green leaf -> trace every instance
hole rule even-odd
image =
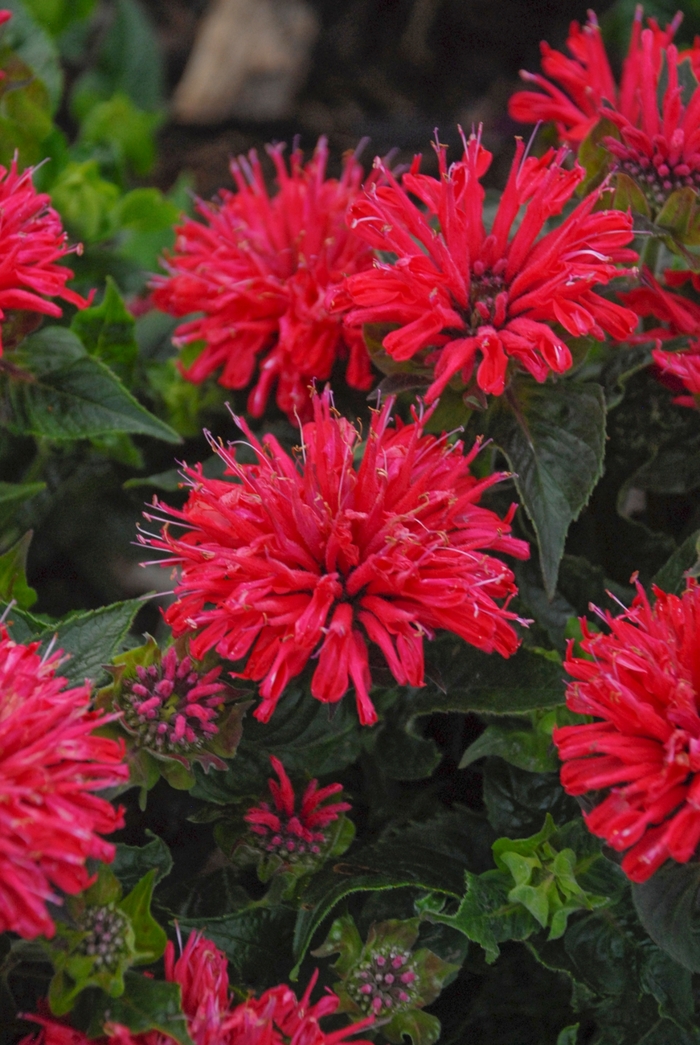
[[[161,120],[160,114],[141,111],[126,94],[119,92],[108,99],[100,102],[91,107],[81,126],[80,137],[81,141],[93,147],[103,147],[111,152],[113,160],[118,168],[126,166],[137,175],[144,176],[150,172],[155,162],[155,146],[154,133]]]
[[[668,860],[647,882],[633,885],[632,890],[635,907],[643,926],[657,945],[665,951],[677,962],[694,972],[700,971],[700,893],[700,865],[696,863],[680,864]]]
[[[88,243],[100,242],[110,236],[114,229],[114,209],[119,197],[118,186],[102,177],[98,162],[92,158],[81,162],[73,160],[67,162],[51,185],[52,202],[61,215],[70,232]]]
[[[546,591],[550,598],[554,596],[559,566],[569,525],[580,515],[602,473],[605,442],[605,404],[602,389],[598,384],[560,381],[537,384],[533,378],[517,378],[508,394],[495,399],[485,419],[486,432],[503,451],[513,472],[519,495],[536,531],[541,565]]]
[[[161,105],[163,97],[163,65],[159,43],[152,24],[143,6],[135,0],[115,0],[113,5],[114,15],[108,30],[99,41],[99,49],[95,65],[79,78],[74,87],[71,99],[71,108],[79,120],[84,118],[96,101],[108,99],[119,91],[125,93],[137,107],[147,110],[155,110]]]
[[[43,144],[52,132],[50,96],[43,82],[34,76],[30,67],[19,55],[4,44],[0,48],[0,67],[4,74],[0,84],[0,162],[7,167],[17,153],[21,169],[43,159],[44,149]],[[5,26],[2,31],[6,32],[9,27]]]
[[[151,914],[150,907],[158,869],[153,867],[134,887],[118,906],[129,917],[134,931],[136,956],[133,964],[150,964],[162,957],[167,941],[166,933]]]
[[[81,21],[89,17],[95,6],[96,0],[23,0],[25,6],[31,13],[34,19],[46,29],[52,36],[57,37],[76,21]]]
[[[539,708],[556,706],[564,702],[563,670],[559,662],[523,646],[509,659],[479,651],[450,635],[445,635],[426,647],[426,687],[413,692],[411,706],[415,715],[454,711],[467,712],[472,711],[491,714],[520,714]]]
[[[668,560],[654,576],[653,583],[666,592],[681,594],[685,589],[688,577],[695,577],[700,575],[700,530],[696,530],[678,547]]]
[[[483,796],[490,824],[498,834],[516,838],[525,836],[538,830],[547,812],[551,813],[557,824],[568,822],[578,814],[577,803],[563,791],[556,773],[533,773],[522,770],[498,758],[489,758],[484,768],[484,785]]]
[[[12,48],[46,87],[50,100],[53,113],[58,108],[63,90],[63,76],[57,48],[54,42],[38,21],[34,19],[21,0],[7,0],[3,7],[13,12],[13,17],[3,30],[3,44]]]
[[[43,436],[55,440],[77,439],[121,432],[147,435],[172,443],[181,442],[180,437],[167,425],[146,410],[119,381],[106,365],[96,358],[88,356],[77,336],[64,328],[48,327],[25,341],[21,352],[13,353],[12,362],[28,373],[27,378],[7,379],[5,393],[9,410],[8,428],[17,434]]]
[[[40,493],[46,488],[46,483],[42,482],[18,483],[12,483],[0,482],[0,529],[11,519],[19,505]]]
[[[72,321],[70,329],[78,336],[89,353],[102,359],[120,378],[128,383],[133,376],[134,367],[138,354],[138,347],[134,335],[135,319],[127,309],[112,276],[107,276],[105,294],[100,304],[77,312]]]
[[[577,1045],[579,1024],[578,1023],[564,1028],[558,1035],[556,1045]]]
[[[154,886],[169,874],[172,869],[173,861],[168,847],[162,838],[147,829],[146,834],[154,839],[143,846],[133,846],[122,843],[117,844],[115,859],[111,865],[111,869],[121,883],[125,891],[134,887],[144,876],[151,869],[155,870]]]
[[[125,1026],[134,1034],[157,1031],[170,1036],[181,1045],[193,1045],[187,1026],[187,1021],[181,1010],[181,990],[179,984],[164,982],[132,972],[126,972],[124,976],[125,988],[124,994],[118,998],[111,998],[102,992],[93,990],[84,992],[73,1015],[77,1024],[86,1028],[88,1036],[92,1038],[103,1037],[104,1023],[108,1020]]]
[[[295,915],[294,908],[282,905],[252,904],[219,918],[179,918],[178,923],[182,929],[203,930],[208,938],[226,952],[239,982],[252,985],[259,991],[287,980],[292,959],[291,944]]]
[[[339,771],[355,761],[360,752],[361,734],[353,701],[347,698],[332,709],[312,698],[306,689],[290,687],[286,690],[271,721],[263,724],[250,717],[246,721],[242,740],[227,772],[205,774],[198,764],[194,768],[197,782],[191,793],[194,797],[218,804],[240,801],[241,795],[259,793],[266,790],[270,771],[269,755],[274,754],[280,758],[290,776],[307,774],[311,776],[322,777]]]
[[[508,940],[525,940],[539,929],[538,922],[523,904],[509,900],[508,895],[512,885],[512,877],[500,870],[491,870],[479,875],[465,872],[466,891],[455,914],[445,914],[437,903],[432,911],[424,902],[423,913],[429,920],[440,922],[458,930],[484,949],[487,963],[492,964],[500,953],[499,944]]]
[[[26,564],[28,551],[33,535],[30,530],[14,545],[0,557],[0,599],[6,602],[14,600],[20,609],[28,609],[37,601],[37,592],[28,585],[26,575]]]
[[[546,772],[555,771],[558,767],[558,761],[552,744],[551,733],[542,729],[528,728],[524,722],[520,728],[515,729],[498,725],[489,725],[481,736],[469,746],[460,760],[459,768],[463,769],[484,756],[495,755],[520,768],[532,772]]]
[[[619,139],[619,131],[616,125],[607,118],[603,116],[591,130],[579,147],[578,159],[586,172],[586,177],[579,187],[579,192],[583,195],[588,194],[602,182],[610,165],[610,154],[603,143],[603,138],[612,137]]]
[[[353,893],[378,891],[408,886],[455,897],[461,897],[464,867],[480,863],[485,839],[488,833],[478,815],[462,810],[442,813],[428,822],[411,824],[373,844],[357,849],[341,862],[326,868],[314,877],[304,895],[304,904],[298,915],[294,947],[298,968],[316,932],[340,901]]]
[[[117,226],[121,229],[128,229],[141,233],[151,233],[169,229],[177,222],[182,210],[155,187],[135,189],[124,195],[117,206],[115,217]]]
[[[386,1024],[382,1028],[382,1033],[387,1040],[398,1045],[403,1045],[406,1036],[410,1037],[414,1045],[434,1045],[440,1039],[441,1027],[440,1021],[434,1016],[420,1009],[412,1009],[408,1011],[397,1014]]]
[[[17,642],[40,641],[45,649],[49,644],[71,656],[60,666],[60,673],[73,685],[82,684],[87,677],[96,683],[104,674],[103,669],[121,649],[132,622],[142,604],[140,600],[136,599],[110,605],[96,610],[73,613],[49,625],[44,621],[25,613],[18,614],[12,611],[6,624],[11,635]]]

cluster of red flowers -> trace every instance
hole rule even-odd
[[[300,458],[296,464],[269,433],[260,445],[243,419],[236,419],[259,458],[254,466],[238,463],[233,449],[211,442],[233,481],[206,479],[200,467],[184,469],[192,491],[182,511],[157,502],[155,506],[187,531],[174,537],[167,524],[161,536],[141,535],[142,543],[169,553],[162,565],[180,567],[175,600],[165,615],[175,635],[197,631],[189,646],[197,658],[212,648],[233,662],[248,658],[238,676],[259,681],[262,700],[254,715],[267,722],[287,684],[316,656],[310,693],[321,702],[338,702],[353,682],[361,722],[370,725],[377,717],[368,693],[371,682],[366,639],[377,645],[399,685],[423,686],[423,638],[438,629],[451,631],[482,650],[510,656],[519,644],[511,623],[517,616],[495,600],[508,600],[516,592],[512,571],[487,549],[527,558],[528,544],[509,535],[515,505],[504,519],[477,504],[483,492],[503,477],[499,472],[477,482],[468,468],[479,447],[464,456],[462,443],[424,433],[428,414],[390,428],[392,399],[373,415],[360,468],[355,469],[353,458],[361,433],[334,411],[330,391],[312,399],[314,421],[302,426]]]
[[[347,156],[340,180],[324,178],[328,156],[326,141],[322,137],[310,162],[304,165],[300,150],[293,151],[288,172],[281,145],[269,148],[280,190],[272,199],[268,194],[261,166],[254,151],[231,165],[238,192],[222,191],[220,203],[197,203],[204,222],[188,220],[177,229],[176,252],[165,261],[168,277],[155,278],[153,300],[158,307],[178,317],[200,311],[204,315],[178,326],[175,340],[181,345],[203,341],[206,347],[184,372],[189,381],[200,382],[220,368],[219,383],[234,390],[248,386],[259,367],[258,379],[247,402],[252,416],[263,415],[273,385],[277,385],[276,402],[293,422],[296,415],[309,416],[309,381],[329,378],[337,357],[349,356],[345,379],[352,388],[367,389],[371,384],[370,362],[360,333],[343,328],[342,317],[329,314],[326,297],[346,276],[372,266],[372,251],[345,224],[346,209],[360,192],[364,170],[354,156]]]
[[[555,729],[553,737],[563,763],[561,781],[568,794],[607,793],[584,818],[589,829],[616,850],[626,853],[621,867],[633,881],[644,882],[669,858],[685,863],[693,856],[700,840],[700,662],[698,639],[700,632],[700,587],[692,583],[680,597],[654,589],[656,600],[653,608],[641,587],[631,609],[615,619],[608,613],[603,618],[610,632],[592,634],[584,619],[582,648],[587,657],[574,656],[570,645],[565,667],[575,680],[567,689],[567,706],[574,712],[593,716],[598,721]]]
[[[680,12],[663,31],[652,18],[644,30],[641,4],[636,12],[628,53],[623,65],[620,86],[616,85],[594,13],[583,29],[574,21],[567,43],[572,59],[542,44],[544,76],[522,72],[523,78],[541,90],[517,92],[511,99],[509,110],[513,117],[527,124],[541,120],[554,122],[561,139],[578,144],[602,118],[618,130],[601,138],[610,155],[610,171],[631,177],[652,215],[660,211],[673,193],[682,190],[700,191],[700,88],[681,77],[682,62],[689,62],[697,79],[700,75],[700,45],[680,54],[672,41],[682,19]],[[623,297],[640,317],[654,316],[669,326],[646,332],[646,338],[684,334],[692,337],[689,347],[677,353],[657,349],[653,356],[664,374],[671,376],[692,394],[676,400],[683,405],[695,406],[694,396],[700,393],[700,307],[671,292],[689,280],[698,283],[694,272],[666,271],[664,288],[647,275],[647,286]]]
[[[29,940],[41,935],[52,938],[55,928],[46,903],[61,903],[60,892],[76,895],[92,882],[85,865],[87,858],[112,861],[115,847],[99,837],[123,826],[122,811],[94,793],[128,780],[128,768],[123,764],[124,746],[94,734],[94,730],[110,719],[89,709],[90,686],[64,689],[66,680],[55,673],[61,661],[60,652],[41,659],[37,642],[26,646],[13,642],[2,628],[0,644],[0,932],[11,930]]]
[[[59,215],[50,205],[50,196],[36,191],[31,180],[32,169],[20,173],[15,159],[8,170],[0,166],[0,321],[6,320],[8,311],[15,310],[43,314],[56,317],[61,316],[61,307],[46,298],[58,297],[81,308],[90,303],[65,285],[74,276],[70,269],[57,263],[76,248],[69,248]],[[2,340],[0,336],[0,356],[2,353]]]
[[[230,999],[226,956],[210,941],[194,931],[189,937],[180,957],[176,959],[173,942],[167,944],[164,960],[166,981],[180,985],[183,1009],[193,1045],[372,1045],[354,1036],[373,1022],[370,1018],[333,1032],[324,1032],[319,1022],[338,1009],[339,999],[329,990],[319,1002],[311,1003],[310,998],[317,976],[313,977],[301,1000],[284,984],[235,1005]],[[38,1036],[28,1035],[20,1045],[90,1045],[95,1039],[54,1020],[33,1016],[42,1028]],[[135,1034],[123,1025],[108,1023],[104,1027],[105,1037],[97,1040],[98,1045],[172,1045],[174,1039],[158,1030]]]
[[[270,761],[279,779],[279,784],[271,778],[268,782],[273,801],[274,810],[267,801],[249,809],[245,815],[245,820],[250,826],[251,832],[259,836],[264,852],[279,853],[286,858],[292,855],[319,854],[326,839],[326,828],[351,807],[350,803],[338,801],[329,802],[325,801],[343,790],[342,785],[336,782],[319,790],[317,780],[310,781],[302,797],[300,808],[296,811],[296,797],[290,780],[281,761],[274,756],[270,756]]]

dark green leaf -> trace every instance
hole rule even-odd
[[[354,761],[360,752],[361,733],[352,699],[348,696],[338,705],[330,706],[317,702],[306,690],[289,687],[285,692],[271,721],[263,724],[249,716],[246,720],[242,740],[227,772],[204,774],[200,766],[195,766],[196,784],[192,792],[195,797],[221,804],[240,801],[242,795],[259,793],[265,789],[270,773],[269,754],[274,754],[281,759],[290,776],[300,775],[321,776],[337,772]]]
[[[557,823],[561,824],[575,817],[579,811],[575,801],[566,795],[559,783],[558,773],[530,773],[509,764],[499,758],[488,758],[484,771],[484,800],[490,822],[496,833],[516,838],[526,836],[540,829],[546,813],[550,812]]]
[[[26,569],[27,555],[33,534],[30,530],[22,538],[0,557],[0,599],[5,602],[15,601],[20,609],[28,609],[36,602],[37,592],[27,584]]]
[[[119,381],[106,365],[96,358],[88,356],[77,337],[63,328],[50,327],[24,342],[21,353],[15,353],[13,361],[30,375],[27,379],[8,379],[6,389],[9,409],[8,428],[19,434],[31,434],[58,440],[77,439],[119,432],[144,434],[172,443],[180,441],[180,437],[167,425],[146,410]]]
[[[50,644],[71,657],[61,665],[60,673],[76,686],[88,678],[95,682],[103,677],[103,665],[108,664],[121,649],[134,617],[142,605],[139,599],[135,599],[103,607],[97,610],[74,613],[49,625],[29,614],[12,612],[7,619],[8,629],[15,641],[23,642],[39,640],[45,648]]]
[[[700,971],[700,899],[698,891],[700,887],[700,865],[696,863],[682,865],[669,860],[645,883],[633,885],[632,889],[635,907],[642,923],[653,940],[677,962],[694,972]]]
[[[304,897],[304,905],[299,914],[295,931],[295,952],[299,964],[310,945],[313,936],[340,901],[351,894],[411,886],[423,890],[461,897],[465,867],[474,867],[478,870],[491,863],[489,847],[492,837],[478,816],[465,810],[442,813],[430,821],[410,825],[372,845],[357,849],[339,863],[326,868],[314,877]]]
[[[72,320],[71,329],[78,336],[89,353],[102,359],[120,378],[128,383],[131,379],[138,352],[138,347],[134,335],[135,319],[127,309],[113,279],[108,276],[104,296],[100,304],[77,312]]]
[[[18,483],[10,483],[0,482],[0,527],[4,526],[12,517],[19,505],[40,493],[46,488],[46,484],[42,482]]]
[[[101,991],[89,990],[84,992],[74,1012],[74,1017],[78,1025],[86,1027],[88,1036],[92,1038],[101,1038],[104,1033],[104,1023],[108,1020],[125,1026],[134,1034],[155,1030],[170,1036],[181,1045],[193,1045],[187,1027],[187,1021],[181,1010],[181,992],[179,984],[164,982],[132,972],[126,972],[124,976],[125,992],[120,998],[111,998]]]
[[[447,634],[426,648],[426,688],[414,692],[411,707],[414,714],[425,714],[437,711],[472,711],[494,714],[517,714],[543,707],[552,707],[564,702],[563,670],[556,655],[551,659],[527,648],[522,648],[508,660],[496,654],[486,654]]]
[[[258,991],[288,980],[292,960],[291,947],[295,916],[294,909],[286,906],[249,905],[222,917],[201,919],[180,918],[178,922],[182,929],[203,930],[208,938],[225,951],[234,969],[238,983],[252,985]]]
[[[679,594],[686,588],[686,576],[697,576],[700,563],[700,549],[698,545],[700,538],[700,529],[691,534],[654,576],[653,583],[664,591]]]
[[[579,1024],[571,1025],[563,1029],[558,1036],[556,1045],[577,1045]]]
[[[515,474],[516,485],[523,504],[536,530],[545,589],[550,597],[554,596],[559,566],[569,525],[580,515],[602,473],[605,439],[605,404],[602,389],[598,384],[566,382],[538,384],[531,378],[519,378],[507,395],[499,398],[491,406],[486,421],[486,431],[502,450]]]
[[[133,888],[149,870],[156,869],[155,885],[169,874],[174,863],[168,847],[162,839],[151,831],[147,830],[146,834],[154,839],[143,846],[133,846],[122,843],[117,844],[115,859],[111,865],[111,869],[121,883],[125,892]]]
[[[79,119],[84,117],[92,104],[97,100],[109,98],[117,92],[125,92],[139,108],[150,110],[157,109],[162,101],[163,68],[160,48],[152,25],[142,5],[135,0],[117,0],[112,7],[113,15],[109,29],[102,37],[95,67],[82,76],[75,85],[72,97],[72,106]]]

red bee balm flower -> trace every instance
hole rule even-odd
[[[58,297],[81,308],[90,302],[65,286],[73,275],[72,270],[56,263],[77,248],[68,248],[59,215],[50,205],[50,197],[35,190],[31,180],[31,168],[19,174],[15,159],[8,170],[0,165],[0,320],[4,320],[8,310],[28,311],[57,317],[62,315],[60,306],[45,298]],[[0,339],[0,356],[3,343]]]
[[[61,654],[42,659],[37,652],[39,643],[24,645],[13,642],[3,628],[0,632],[0,844],[0,931],[12,930],[27,939],[54,935],[54,924],[46,908],[46,902],[61,903],[55,888],[71,895],[83,891],[92,881],[84,865],[88,857],[108,862],[114,858],[114,846],[99,838],[123,826],[122,812],[92,793],[128,780],[128,768],[122,764],[123,745],[93,734],[93,730],[109,719],[89,710],[90,686],[63,689],[66,680],[56,675]]]
[[[563,762],[560,779],[566,791],[574,796],[609,788],[607,796],[584,816],[589,829],[618,851],[627,851],[621,867],[632,881],[645,882],[669,858],[684,863],[692,857],[700,841],[700,643],[700,587],[692,583],[680,597],[654,589],[656,600],[653,609],[640,586],[632,608],[617,618],[605,615],[610,634],[590,634],[584,620],[582,648],[593,660],[573,656],[570,644],[565,667],[575,680],[567,689],[567,706],[574,711],[603,721],[554,729],[553,738]]]
[[[555,229],[541,237],[545,220],[561,212],[585,174],[580,167],[564,168],[565,151],[547,153],[542,159],[524,158],[524,143],[518,142],[510,175],[489,235],[484,228],[482,215],[484,191],[479,181],[491,163],[490,155],[473,136],[465,145],[464,158],[447,169],[445,146],[436,146],[440,167],[440,180],[418,174],[419,156],[400,187],[386,170],[387,185],[376,185],[350,209],[350,222],[374,248],[398,255],[396,263],[376,263],[374,269],[350,277],[335,299],[341,309],[350,310],[346,322],[400,324],[382,342],[387,353],[400,362],[425,352],[425,365],[434,364],[434,378],[425,399],[431,403],[457,374],[467,384],[478,356],[481,360],[475,380],[484,392],[499,395],[504,391],[509,358],[543,382],[550,370],[560,373],[572,366],[571,352],[550,324],[557,323],[571,336],[592,335],[602,340],[606,330],[621,340],[633,330],[638,317],[632,312],[598,296],[592,288],[621,274],[616,263],[637,260],[634,251],[621,249],[633,239],[631,216],[615,211],[593,211],[598,198],[591,194]],[[516,217],[524,204],[528,208],[516,232],[508,239]],[[429,212],[426,216],[409,198],[408,191],[420,199]],[[439,232],[431,224],[432,215],[439,221]]]
[[[324,1033],[318,1021],[338,1010],[339,1000],[330,990],[319,1002],[311,1003],[310,996],[317,979],[315,973],[301,1001],[286,984],[275,987],[263,993],[259,999],[251,997],[235,1007],[230,999],[226,956],[211,942],[198,933],[192,932],[180,956],[176,961],[174,945],[168,942],[164,957],[166,981],[181,985],[183,1008],[193,1045],[349,1045],[372,1045],[368,1041],[356,1039],[355,1035],[372,1023],[373,1019],[364,1019],[340,1030]],[[113,1045],[172,1045],[173,1038],[156,1030],[135,1035],[122,1025],[109,1023],[103,1028],[107,1036],[96,1040],[55,1021],[37,1016],[26,1017],[42,1025],[38,1037],[27,1035],[19,1045]]]
[[[319,854],[327,838],[324,830],[344,812],[351,808],[350,803],[336,801],[322,805],[330,797],[342,791],[342,784],[335,783],[318,790],[318,782],[314,779],[308,785],[302,797],[300,811],[295,811],[296,799],[292,785],[281,761],[270,755],[270,761],[279,779],[279,784],[271,778],[268,782],[274,805],[274,812],[266,801],[249,809],[244,818],[253,833],[261,837],[264,852],[277,853],[288,859],[292,855],[308,853]]]
[[[176,316],[202,311],[203,317],[183,323],[176,331],[176,344],[204,341],[207,345],[192,365],[182,371],[188,379],[198,384],[222,366],[218,383],[237,390],[250,384],[260,356],[259,378],[249,397],[248,410],[254,417],[263,415],[272,386],[277,382],[277,405],[294,421],[295,413],[309,416],[309,383],[314,378],[327,380],[337,357],[349,355],[346,378],[351,387],[365,390],[372,383],[368,353],[357,332],[343,329],[342,318],[328,313],[325,296],[348,275],[371,267],[373,252],[345,224],[346,210],[360,190],[364,170],[353,156],[346,157],[341,180],[325,179],[328,150],[322,137],[310,162],[304,166],[301,151],[293,151],[288,173],[281,145],[267,149],[277,171],[279,193],[270,199],[255,151],[231,165],[238,192],[221,191],[221,203],[197,203],[204,222],[188,220],[177,230],[176,253],[164,262],[170,276],[155,278],[153,300],[157,307]]]
[[[165,618],[176,634],[199,631],[189,644],[194,657],[214,647],[220,655],[235,661],[250,655],[239,676],[259,681],[262,701],[254,716],[267,722],[289,680],[300,673],[311,657],[318,657],[310,692],[323,703],[339,701],[353,680],[361,722],[368,724],[377,720],[369,695],[370,679],[366,639],[378,645],[399,685],[423,685],[423,637],[443,627],[481,649],[509,656],[519,643],[509,621],[517,618],[494,600],[510,598],[516,590],[510,568],[484,552],[485,548],[527,558],[528,545],[509,536],[515,505],[504,520],[476,504],[484,490],[504,476],[497,474],[477,482],[468,469],[479,445],[465,458],[462,445],[423,433],[427,417],[390,429],[391,399],[372,418],[362,462],[356,470],[352,459],[361,434],[334,411],[329,390],[312,401],[314,420],[302,427],[302,458],[298,468],[269,433],[261,447],[243,420],[236,419],[259,457],[256,465],[238,464],[232,449],[212,444],[235,482],[206,479],[199,468],[184,470],[193,489],[182,511],[155,503],[188,532],[175,538],[166,526],[161,537],[141,537],[143,543],[170,553],[163,565],[180,565],[179,599],[168,608]]]
[[[627,56],[623,64],[619,89],[615,81],[595,13],[591,11],[583,29],[576,20],[572,22],[566,44],[573,58],[551,48],[545,41],[541,43],[542,65],[545,76],[521,71],[521,79],[538,87],[541,91],[522,91],[514,94],[509,103],[509,115],[521,123],[554,122],[560,138],[572,144],[580,143],[600,118],[602,103],[607,102],[634,123],[640,112],[640,69],[644,59],[641,45],[643,14],[642,5],[637,5]],[[651,57],[657,73],[661,65],[662,52],[671,42],[684,17],[680,11],[665,30],[661,30],[654,19],[648,19]],[[700,65],[700,47],[689,52],[694,65]]]

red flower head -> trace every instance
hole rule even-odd
[[[329,391],[313,399],[314,421],[302,426],[302,457],[297,466],[269,434],[261,447],[243,420],[236,419],[259,457],[256,465],[238,464],[232,449],[211,443],[235,482],[206,479],[199,468],[185,470],[192,492],[182,511],[155,504],[188,532],[176,538],[166,526],[161,537],[141,537],[142,543],[168,551],[164,565],[181,565],[176,601],[167,609],[166,620],[176,634],[199,631],[189,645],[195,657],[212,648],[231,661],[249,657],[239,676],[259,681],[263,701],[253,714],[267,722],[288,682],[302,671],[311,657],[317,658],[310,693],[321,702],[338,702],[353,682],[361,722],[371,724],[377,716],[369,697],[368,639],[377,644],[399,685],[423,685],[423,637],[446,628],[481,649],[509,656],[519,643],[509,621],[517,618],[494,600],[510,598],[516,590],[510,568],[484,552],[487,548],[527,558],[528,545],[509,536],[515,505],[504,520],[477,503],[483,491],[504,476],[497,474],[478,482],[468,471],[478,445],[465,458],[462,443],[423,434],[427,416],[390,429],[391,399],[373,416],[362,461],[357,470],[352,462],[361,434],[346,420],[335,413]]]
[[[277,383],[276,403],[294,421],[295,414],[309,416],[309,384],[313,378],[328,379],[337,357],[349,355],[346,378],[351,387],[365,389],[371,385],[370,359],[358,333],[343,329],[342,318],[328,313],[325,296],[348,275],[370,267],[373,255],[364,242],[345,226],[347,208],[360,191],[364,171],[354,156],[347,156],[340,180],[324,179],[328,153],[325,138],[320,139],[312,159],[304,167],[302,153],[296,149],[291,156],[289,172],[283,158],[283,144],[267,149],[277,171],[279,192],[271,199],[255,151],[231,165],[238,192],[222,191],[220,203],[197,203],[204,222],[187,220],[177,231],[176,253],[164,262],[170,276],[155,278],[153,300],[158,307],[176,316],[202,311],[203,317],[182,324],[176,331],[176,344],[204,341],[207,346],[183,375],[197,384],[223,366],[218,382],[227,388],[242,389],[251,382],[259,358],[259,378],[249,397],[248,410],[254,417],[263,415],[272,386]]]
[[[425,398],[431,403],[458,373],[466,384],[479,357],[476,381],[484,392],[499,395],[503,393],[510,358],[542,382],[551,370],[560,373],[571,367],[572,357],[562,337],[551,328],[554,322],[575,337],[590,334],[602,340],[606,330],[621,340],[636,326],[636,314],[598,296],[592,288],[621,274],[615,263],[637,260],[634,251],[620,249],[633,238],[631,217],[616,211],[593,212],[597,196],[588,196],[555,230],[541,236],[545,221],[561,212],[585,174],[580,167],[564,168],[565,151],[549,151],[542,159],[524,158],[524,144],[518,141],[512,169],[489,235],[485,232],[482,215],[484,191],[479,182],[492,158],[473,135],[465,145],[464,158],[447,169],[445,146],[436,146],[440,167],[440,180],[418,174],[419,156],[400,187],[385,169],[386,185],[373,185],[371,191],[350,208],[350,222],[375,249],[392,252],[399,258],[395,264],[380,262],[371,270],[350,277],[335,300],[349,312],[347,323],[388,323],[401,325],[383,339],[384,349],[396,360],[405,361],[426,350],[425,364],[434,364],[434,380]],[[508,238],[517,215],[524,204],[528,208],[516,232]],[[409,199],[409,191],[427,207],[427,216]],[[431,224],[432,215],[439,221],[439,232]]]
[[[589,829],[618,851],[627,851],[621,868],[635,882],[645,882],[669,858],[686,863],[693,855],[700,841],[700,589],[692,583],[680,598],[655,589],[656,602],[653,609],[641,587],[631,608],[619,617],[603,616],[611,633],[590,633],[584,620],[582,649],[594,659],[575,657],[570,645],[565,667],[575,680],[567,689],[567,706],[575,712],[593,716],[600,721],[555,729],[553,737],[563,763],[561,781],[568,794],[576,795],[607,790],[607,796],[584,816]]]
[[[59,215],[50,205],[50,197],[35,190],[31,180],[32,170],[28,169],[19,174],[15,159],[8,170],[0,165],[0,320],[5,320],[8,310],[19,310],[59,317],[62,309],[54,302],[45,299],[57,296],[81,309],[90,302],[65,286],[73,276],[72,271],[56,262],[78,248],[68,248]],[[0,356],[2,353],[2,342],[0,338]]]
[[[692,93],[679,82],[679,56],[676,46],[670,45],[664,49],[665,61],[662,66],[658,59],[658,48],[652,30],[646,29],[641,34],[636,113],[605,105],[599,112],[614,123],[618,129],[621,140],[608,135],[602,141],[613,157],[613,170],[629,175],[642,190],[653,213],[661,209],[672,192],[688,187],[700,192],[700,89],[696,86]],[[667,81],[659,103],[662,69]]]
[[[337,801],[321,805],[327,799],[343,790],[341,783],[331,784],[319,790],[317,780],[311,780],[302,797],[300,809],[296,811],[296,798],[292,785],[281,761],[270,755],[270,761],[279,779],[279,783],[272,779],[268,781],[275,812],[266,801],[248,810],[244,818],[253,833],[261,837],[265,851],[269,853],[279,852],[284,858],[293,853],[303,854],[307,852],[318,854],[326,840],[325,828],[351,807],[350,803]]]
[[[109,719],[89,710],[90,686],[64,690],[65,679],[55,675],[61,658],[59,652],[42,660],[37,651],[39,643],[24,645],[13,642],[3,628],[0,632],[0,854],[0,931],[12,930],[26,939],[54,935],[54,924],[46,908],[47,902],[61,903],[56,889],[74,895],[85,889],[92,881],[84,865],[88,857],[111,862],[115,847],[99,837],[123,826],[122,812],[94,793],[128,779],[128,768],[122,764],[123,746],[109,739],[95,736],[93,730]]]
[[[289,986],[283,985],[268,990],[259,999],[251,998],[234,1007],[230,1000],[226,957],[214,944],[199,933],[192,932],[179,959],[175,960],[174,946],[169,941],[164,956],[166,980],[180,984],[182,992],[182,1007],[194,1045],[372,1045],[365,1040],[357,1040],[354,1035],[372,1023],[372,1019],[365,1019],[340,1030],[328,1033],[321,1029],[319,1021],[337,1010],[339,999],[330,991],[318,1002],[311,1004],[309,999],[319,974],[314,974],[303,997],[299,1001]],[[106,1037],[95,1040],[56,1021],[33,1015],[42,1028],[37,1039],[28,1034],[19,1045],[157,1045],[173,1045],[170,1037],[157,1031],[133,1034],[124,1026],[107,1023],[104,1028]]]
[[[576,20],[572,22],[566,44],[573,58],[551,48],[545,41],[541,43],[542,66],[545,76],[521,71],[521,79],[538,87],[541,91],[519,91],[509,101],[509,115],[520,123],[554,122],[560,139],[574,145],[580,143],[600,118],[603,102],[610,104],[633,123],[637,120],[640,109],[639,87],[641,67],[644,61],[642,44],[643,8],[637,5],[627,57],[623,63],[620,87],[615,82],[595,12],[589,11],[587,24],[582,28]],[[663,51],[671,42],[683,18],[680,11],[665,30],[661,30],[654,19],[648,19],[651,57],[656,73],[660,69]],[[689,55],[694,65],[700,66],[700,48],[695,47]]]

